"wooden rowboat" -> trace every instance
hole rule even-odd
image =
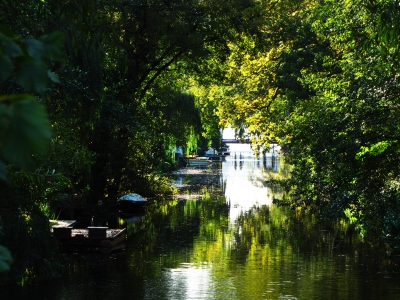
[[[126,235],[126,228],[120,229],[110,229],[107,227],[92,227],[82,229],[69,227],[53,227],[53,234],[61,243],[65,249],[79,249],[84,250],[99,251],[103,253],[108,253],[125,247]]]

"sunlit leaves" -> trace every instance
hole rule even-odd
[[[380,141],[368,147],[364,146],[360,146],[360,150],[356,155],[356,159],[363,159],[363,157],[370,156],[378,156],[388,149],[391,146],[395,143],[397,143],[396,139],[395,141]]]
[[[398,68],[400,63],[400,54],[399,41],[400,23],[399,4],[397,0],[374,1],[370,0],[363,4],[368,13],[369,21],[372,25],[370,31],[370,40],[366,47],[370,48],[374,47],[377,48],[385,59],[383,61],[388,66],[394,66]]]
[[[366,19],[366,12],[360,9],[357,1],[326,1],[318,6],[313,17],[313,30],[320,40],[327,42],[332,53],[326,52],[320,58],[323,62],[319,73],[312,69],[303,72],[300,82],[316,92],[311,101],[297,104],[295,112],[290,119],[291,126],[286,128],[291,137],[289,156],[295,166],[292,176],[295,180],[298,200],[297,205],[315,206],[326,215],[342,215],[344,210],[351,208],[363,228],[374,231],[389,230],[392,234],[398,230],[395,219],[389,216],[388,210],[397,211],[398,188],[396,184],[388,184],[399,181],[398,158],[398,102],[399,86],[395,70],[384,67],[379,63],[382,58],[375,47],[368,48],[364,46],[372,26]],[[392,224],[384,229],[381,224]]]
[[[229,70],[227,83],[231,85],[220,104],[219,114],[223,123],[246,128],[257,144],[267,146],[270,139],[277,139],[286,151],[286,159],[295,166],[292,170],[292,203],[296,206],[304,206],[318,210],[324,216],[341,215],[348,206],[354,211],[363,212],[358,217],[358,222],[367,222],[369,228],[374,230],[384,223],[394,232],[400,227],[384,208],[387,204],[395,211],[399,192],[398,185],[400,173],[398,158],[399,115],[398,111],[399,85],[395,61],[397,48],[394,35],[398,30],[397,12],[384,10],[389,7],[393,9],[395,1],[373,2],[367,11],[363,2],[350,0],[334,1],[298,1],[299,7],[282,10],[273,8],[274,16],[263,21],[264,41],[262,51],[252,51],[243,38],[242,45],[231,45],[233,52],[228,63]],[[378,52],[386,44],[388,53]],[[381,15],[381,19],[373,20],[374,15]],[[367,44],[372,38],[375,43]],[[372,214],[379,210],[381,215]]]
[[[250,134],[254,136],[253,142],[261,145],[268,145],[271,140],[282,134],[281,119],[288,119],[292,103],[300,99],[306,98],[310,95],[308,89],[303,87],[300,82],[303,70],[312,67],[317,64],[315,57],[317,53],[311,51],[320,47],[306,20],[308,16],[303,16],[312,5],[305,2],[301,5],[288,8],[290,3],[283,1],[277,6],[273,6],[273,10],[265,12],[265,16],[271,16],[263,21],[264,41],[255,43],[250,37],[244,38],[241,45],[232,45],[233,50],[229,63],[229,79],[228,83],[232,84],[232,88],[226,101],[220,103],[221,118],[233,126],[246,126]],[[259,47],[255,52],[248,45]]]

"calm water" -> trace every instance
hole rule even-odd
[[[158,207],[150,214],[128,220],[119,219],[120,225],[127,227],[128,237],[125,250],[111,254],[70,254],[71,266],[67,275],[62,279],[38,285],[0,291],[0,299],[56,299],[60,300],[129,299],[348,299],[400,299],[400,281],[398,260],[386,256],[385,249],[362,243],[343,222],[322,226],[311,216],[286,211],[272,205],[273,197],[281,197],[279,189],[267,187],[264,179],[284,177],[284,169],[279,160],[270,156],[263,160],[256,160],[243,145],[232,145],[234,151],[220,167],[202,175],[214,177],[202,200],[190,200]],[[183,183],[192,180],[191,175],[186,175],[177,180]]]

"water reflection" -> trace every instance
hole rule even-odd
[[[259,207],[263,205],[271,205],[273,200],[273,195],[271,189],[265,185],[265,178],[263,173],[265,169],[269,169],[273,171],[277,171],[279,167],[279,161],[275,155],[268,153],[261,158],[255,157],[249,145],[245,144],[230,144],[231,156],[228,156],[222,166],[222,177],[225,184],[225,195],[230,207],[230,211],[229,216],[232,224],[234,223],[242,212],[248,210],[253,207]],[[239,169],[237,167],[239,160]]]
[[[169,284],[167,288],[168,292],[167,295],[169,299],[212,299],[213,295],[212,284],[210,277],[210,269],[206,267],[202,268],[199,268],[190,264],[182,264],[180,268],[172,269],[165,272],[163,277]]]
[[[54,282],[21,288],[0,289],[0,299],[86,299],[277,299],[400,299],[399,271],[395,261],[385,256],[385,249],[361,243],[346,223],[339,221],[329,224],[321,224],[312,216],[300,211],[294,213],[270,204],[277,191],[265,184],[265,176],[278,176],[281,168],[279,159],[274,162],[275,167],[266,168],[262,158],[258,160],[241,149],[236,156],[232,155],[221,164],[221,172],[212,169],[198,171],[203,181],[208,175],[221,180],[211,180],[207,196],[168,204],[161,204],[140,218],[126,223],[128,238],[125,251],[105,255],[70,254],[71,265],[67,276]],[[195,179],[186,174],[181,181],[182,186]]]

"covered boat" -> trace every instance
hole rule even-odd
[[[118,199],[117,203],[117,207],[120,212],[133,213],[144,210],[144,208],[148,202],[148,200],[140,195],[135,193],[131,193],[123,196]]]

